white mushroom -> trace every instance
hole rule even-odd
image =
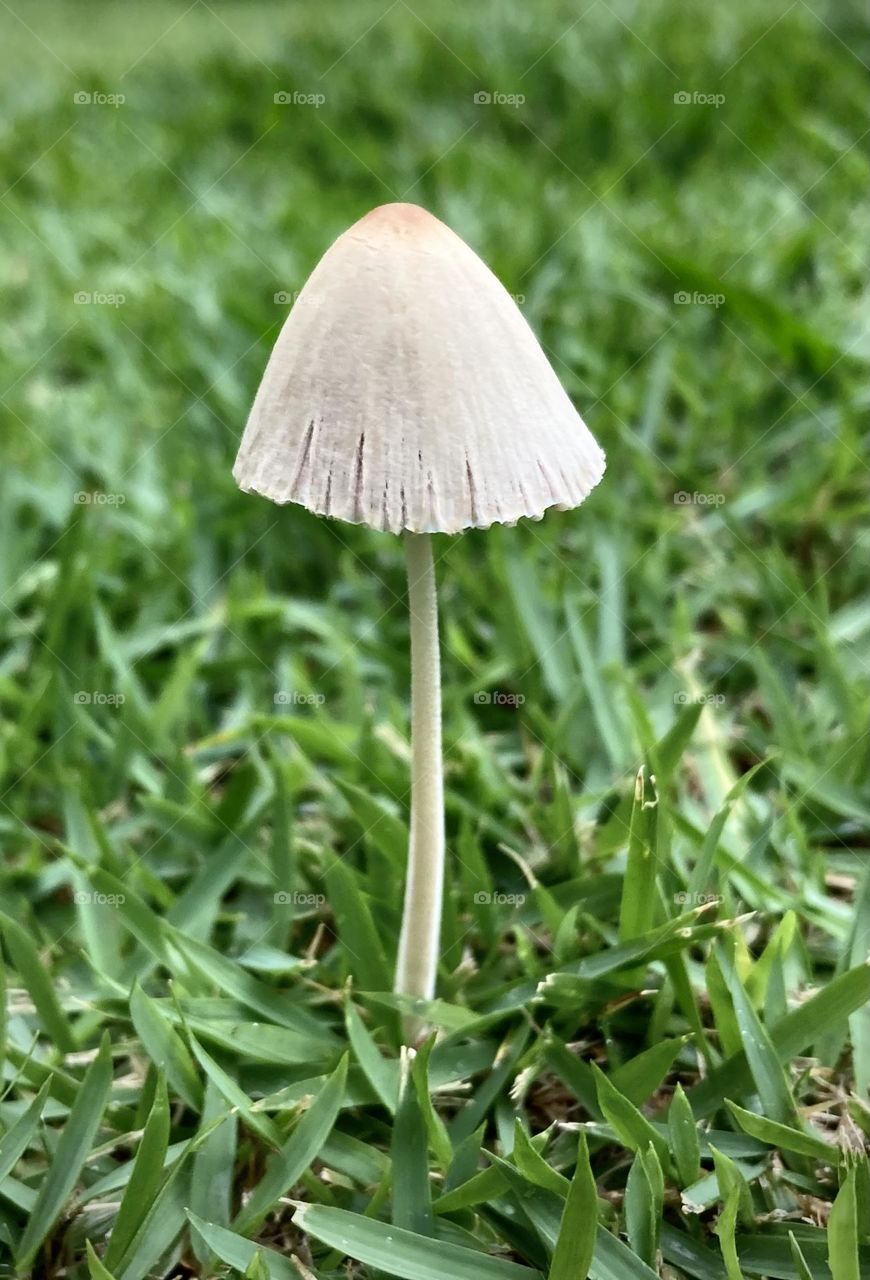
[[[444,851],[439,650],[435,580],[429,535],[540,517],[549,507],[577,507],[602,477],[605,457],[573,406],[515,302],[478,256],[444,224],[417,205],[391,204],[374,209],[339,237],[319,262],[299,296],[274,347],[249,417],[233,473],[241,488],[281,503],[296,502],[316,513],[405,535],[411,619],[412,695],[412,793],[409,861],[395,991],[425,999],[434,995],[440,928]]]

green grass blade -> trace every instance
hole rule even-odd
[[[50,1081],[46,1081],[22,1115],[9,1127],[0,1140],[0,1183],[4,1180],[17,1163],[21,1155],[27,1148],[37,1130],[40,1118],[50,1091]]]
[[[597,1066],[593,1064],[598,1093],[598,1099],[602,1112],[623,1143],[632,1151],[637,1152],[652,1145],[664,1167],[669,1169],[670,1161],[667,1141],[657,1132],[643,1114],[626,1098],[619,1091]]]
[[[123,1259],[116,1266],[118,1280],[143,1280],[153,1274],[162,1258],[170,1251],[184,1229],[185,1221],[185,1207],[190,1197],[188,1158],[194,1147],[189,1144],[182,1156],[173,1166],[153,1201],[146,1206],[147,1212]]]
[[[334,1125],[343,1101],[347,1076],[348,1058],[345,1054],[334,1071],[304,1114],[282,1149],[269,1158],[264,1176],[254,1188],[249,1198],[233,1223],[233,1229],[242,1234],[249,1234],[259,1225],[278,1200],[292,1188],[313,1161]]]
[[[301,1203],[296,1208],[294,1222],[297,1228],[348,1257],[404,1280],[444,1280],[445,1275],[454,1280],[542,1280],[540,1272],[519,1264],[492,1257],[478,1251],[440,1240],[435,1240],[340,1209]]]
[[[90,1280],[116,1280],[112,1273],[100,1259],[96,1253],[89,1239],[86,1242],[86,1251]]]
[[[345,1018],[349,1042],[357,1061],[382,1103],[390,1112],[394,1112],[397,1104],[399,1076],[399,1065],[397,1061],[385,1058],[381,1053],[375,1041],[353,1003],[348,999],[345,1010]]]
[[[737,1187],[733,1187],[727,1196],[725,1206],[719,1216],[715,1230],[719,1238],[726,1270],[727,1280],[745,1280],[738,1256],[736,1241],[736,1225],[740,1193]]]
[[[153,1102],[133,1164],[132,1172],[121,1202],[104,1258],[105,1266],[111,1270],[120,1262],[142,1222],[162,1180],[170,1129],[169,1103],[165,1080],[162,1073],[158,1080]]]
[[[836,1165],[840,1163],[842,1156],[841,1149],[819,1137],[780,1123],[767,1117],[747,1111],[726,1098],[727,1107],[743,1131],[776,1149],[791,1151]]]
[[[644,1152],[638,1150],[632,1163],[626,1184],[623,1208],[626,1234],[633,1252],[652,1268],[656,1266],[658,1229],[660,1224],[660,1209],[657,1205],[647,1171]],[[648,1150],[655,1156],[653,1148],[649,1146]]]
[[[353,870],[337,859],[332,859],[327,865],[324,874],[330,906],[335,917],[341,946],[347,952],[347,969],[361,990],[376,991],[391,990],[392,979],[380,935],[374,923],[368,901]]]
[[[742,796],[755,773],[767,764],[767,759],[759,762],[743,773],[729,792],[722,807],[715,816],[705,836],[701,851],[688,882],[688,892],[690,900],[694,901],[706,890],[715,865],[715,860],[724,827],[735,806]]]
[[[207,1077],[216,1087],[229,1105],[236,1108],[248,1126],[262,1137],[272,1147],[278,1149],[282,1144],[281,1134],[274,1123],[267,1114],[254,1110],[250,1099],[237,1083],[203,1047],[190,1030],[188,1036],[193,1055]]]
[[[72,1053],[77,1045],[69,1022],[61,1006],[54,987],[27,932],[14,920],[0,912],[0,926],[12,962],[22,982],[31,996],[39,1018],[47,1034],[62,1053]]]
[[[537,1186],[550,1191],[564,1198],[568,1193],[570,1186],[569,1180],[552,1168],[530,1139],[518,1116],[514,1126],[514,1142],[511,1158],[522,1175],[530,1182]]]
[[[425,1236],[434,1235],[434,1228],[429,1171],[427,1131],[415,1084],[412,1078],[408,1050],[404,1047],[402,1051],[399,1097],[393,1128],[391,1147],[392,1171],[392,1220],[395,1225]]]
[[[56,1146],[52,1163],[39,1188],[37,1197],[17,1250],[16,1265],[23,1270],[29,1268],[39,1248],[61,1215],[89,1154],[100,1124],[109,1095],[112,1079],[112,1059],[108,1036],[104,1036],[97,1054],[85,1076]]]
[[[411,1064],[411,1074],[417,1093],[418,1103],[424,1119],[429,1145],[433,1151],[442,1171],[446,1174],[452,1163],[454,1154],[453,1147],[444,1121],[433,1105],[429,1073],[429,1063],[435,1040],[434,1035],[416,1051]]]
[[[146,995],[140,986],[136,983],[130,996],[130,1014],[135,1028],[150,1059],[158,1069],[163,1069],[169,1082],[191,1108],[198,1113],[202,1105],[202,1087],[189,1051],[181,1038],[175,1031],[155,1001]]]
[[[680,1186],[684,1189],[696,1182],[701,1175],[700,1146],[697,1125],[689,1102],[681,1084],[677,1083],[668,1114],[668,1129],[669,1141]]]
[[[613,1071],[611,1078],[614,1085],[625,1097],[638,1106],[646,1102],[658,1088],[670,1070],[676,1057],[685,1043],[685,1039],[663,1039],[635,1057],[623,1063]]]
[[[643,765],[636,777],[633,807],[631,813],[628,841],[628,860],[625,874],[620,912],[619,936],[621,942],[627,942],[650,931],[654,924],[657,896],[655,890],[658,867],[656,843],[656,797],[647,797],[645,771]]]
[[[828,1225],[828,1259],[833,1280],[861,1280],[859,1256],[856,1192],[856,1173],[854,1165],[848,1172],[838,1192],[831,1210]]]
[[[806,1050],[814,1041],[842,1023],[853,1012],[870,999],[870,967],[863,963],[835,978],[815,995],[787,1014],[771,1031],[770,1037],[780,1062],[788,1062]],[[742,1050],[731,1056],[688,1093],[695,1113],[700,1120],[715,1111],[727,1095],[734,1096],[745,1090],[752,1077],[746,1053]]]
[[[815,1280],[794,1233],[789,1231],[789,1241],[792,1257],[796,1271],[796,1280]]]
[[[326,1034],[308,1012],[293,1005],[287,997],[271,988],[248,972],[239,964],[197,939],[186,937],[178,930],[167,930],[169,937],[188,962],[222,992],[233,997],[272,1022],[293,1029],[298,1029],[301,1022],[309,1025],[320,1034]]]
[[[229,1226],[233,1191],[233,1172],[235,1168],[238,1126],[237,1118],[234,1114],[209,1132],[193,1155],[191,1168],[189,1205],[192,1211],[220,1225]],[[206,1084],[200,1130],[207,1131],[214,1120],[225,1113],[225,1101],[222,1094],[210,1078]],[[201,1266],[206,1269],[210,1260],[210,1253],[201,1246],[196,1251]]]
[[[188,1210],[187,1217],[195,1232],[215,1255],[237,1272],[245,1273],[258,1255],[269,1280],[300,1280],[300,1273],[293,1263],[272,1249],[252,1242],[234,1232],[201,1219]]]
[[[625,767],[627,752],[626,734],[615,709],[613,696],[602,678],[600,667],[593,653],[576,600],[569,596],[565,601],[565,610],[569,631],[579,667],[583,677],[595,723],[614,769],[621,770]]]
[[[766,1114],[783,1125],[793,1128],[800,1128],[798,1113],[786,1072],[769,1034],[756,1013],[740,979],[733,961],[721,947],[719,957],[733,1002],[735,1015],[749,1066]]]
[[[547,1280],[585,1280],[590,1273],[598,1230],[598,1199],[596,1181],[591,1167],[585,1133],[579,1135],[577,1164],[568,1191]]]

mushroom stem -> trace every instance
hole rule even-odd
[[[434,994],[439,951],[444,865],[443,771],[442,767],[440,669],[436,585],[430,535],[405,533],[411,628],[411,737],[412,759],[410,842],[402,924],[394,989],[396,993],[431,999]],[[414,1035],[415,1020],[406,1021],[406,1033]]]

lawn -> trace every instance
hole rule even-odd
[[[0,926],[5,982],[0,1109],[0,1275],[110,1280],[180,1277],[549,1280],[859,1280],[870,1275],[870,803],[868,799],[866,351],[866,18],[851,0],[554,4],[281,3],[9,4],[0,5],[3,339],[0,349],[3,499],[0,505]],[[408,616],[401,540],[239,493],[230,472],[248,409],[279,328],[316,261],[340,232],[375,205],[398,199],[421,203],[469,241],[514,297],[609,460],[604,480],[579,510],[435,541],[441,612],[448,866],[437,1001],[415,1010],[434,1030],[415,1055],[401,1051],[404,1002],[391,994],[408,838]]]

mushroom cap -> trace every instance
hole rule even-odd
[[[603,476],[605,456],[577,413],[517,305],[483,261],[443,223],[418,205],[399,203],[377,207],[342,234],[320,260],[297,298],[273,349],[246,425],[233,474],[240,487],[281,503],[296,502],[316,513],[393,532],[452,532],[542,516],[549,507],[567,509],[579,505]]]

